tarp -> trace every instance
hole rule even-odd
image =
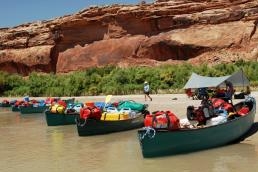
[[[185,89],[192,88],[196,88],[211,87],[215,87],[220,86],[225,87],[225,83],[224,83],[226,80],[231,82],[233,85],[234,86],[248,86],[250,83],[248,79],[244,74],[242,70],[240,70],[230,75],[218,77],[208,77],[199,75],[195,73],[193,73],[183,88]]]

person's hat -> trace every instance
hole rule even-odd
[[[144,84],[147,84],[149,82],[145,81]]]

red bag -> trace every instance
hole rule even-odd
[[[242,116],[247,115],[249,111],[249,108],[246,106],[242,107],[240,110],[239,109],[237,113]]]
[[[5,104],[9,104],[10,102],[8,100],[4,99],[2,102]]]
[[[100,120],[101,118],[101,110],[99,108],[95,107],[91,108],[93,107],[83,107],[85,108],[81,108],[80,113],[80,118],[85,119],[91,118],[94,119]]]
[[[62,105],[65,109],[67,106],[67,105],[65,101],[61,100],[60,99],[57,103],[60,105]]]
[[[200,105],[198,108],[194,110],[194,112],[196,115],[196,119],[194,120],[196,120],[200,123],[206,123],[206,120],[203,109]]]
[[[199,124],[205,124],[206,122],[206,118],[204,112],[203,106],[196,107],[192,106],[188,106],[187,109],[187,119],[190,120],[195,120],[199,122]]]
[[[222,99],[216,98],[212,98],[211,100],[214,108],[218,108],[222,106],[224,106],[222,105],[226,102]]]
[[[178,120],[177,116],[170,111],[165,111],[167,112],[161,111],[159,111],[151,115],[146,115],[144,122],[144,125],[147,127],[152,127],[156,129],[160,129],[175,130],[179,129],[180,127],[179,118]]]
[[[21,101],[16,101],[16,103],[14,104],[17,108],[20,104],[21,105],[25,102]]]
[[[38,103],[38,101],[34,99],[32,100],[31,101],[32,104]]]
[[[215,108],[219,108],[220,107],[224,109],[229,112],[233,112],[234,110],[232,104],[231,104],[227,102],[222,99],[214,98],[211,99],[214,109]]]
[[[24,102],[23,105],[23,106],[28,107],[30,104],[28,102]]]
[[[229,112],[233,112],[234,110],[232,104],[231,104],[227,102],[225,102],[222,107],[227,111]]]

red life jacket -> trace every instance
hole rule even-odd
[[[150,114],[146,115],[144,122],[144,125],[147,127],[152,127],[156,129],[163,129],[172,130],[176,130],[180,128],[180,123],[178,118],[175,114],[170,111],[159,111],[153,114]]]
[[[80,111],[80,118],[82,119],[86,119],[90,118],[100,120],[101,118],[101,110],[99,108],[95,107],[83,107],[85,108],[81,108]]]

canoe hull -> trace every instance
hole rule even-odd
[[[80,115],[75,113],[73,114],[64,114],[64,113],[62,114],[52,113],[49,111],[45,111],[47,125],[50,126],[66,125],[70,125],[75,124],[75,118]]]
[[[0,102],[0,107],[11,107],[11,104],[1,103]]]
[[[78,135],[81,136],[88,136],[93,135],[106,134],[114,132],[124,131],[139,128],[143,126],[144,116],[143,114],[142,114],[137,117],[132,119],[123,120],[115,121],[107,121],[99,120],[89,119],[85,121],[77,118],[77,127]]]
[[[19,107],[20,109],[20,113],[23,114],[39,113],[43,113],[48,107],[47,106],[33,107],[32,106],[28,107],[21,106]]]
[[[20,108],[16,106],[12,106],[12,111],[15,112],[19,112],[20,110]]]
[[[256,111],[254,107],[247,115],[231,120],[225,123],[214,126],[204,128],[194,129],[184,129],[176,131],[158,131],[154,132],[154,130],[148,134],[146,134],[146,129],[138,130],[138,136],[143,156],[146,157],[151,157],[171,155],[192,152],[200,150],[212,148],[217,147],[231,143],[237,141],[250,129],[253,124],[255,116]]]

